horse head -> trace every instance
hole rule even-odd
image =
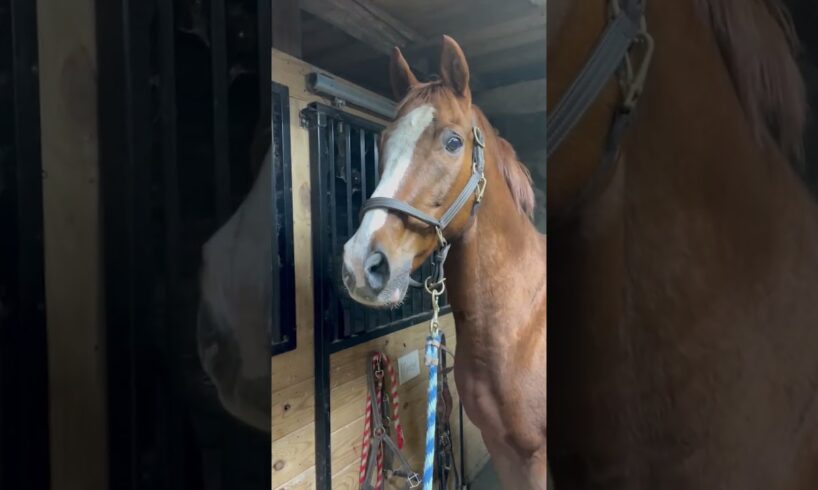
[[[425,83],[418,81],[399,49],[394,48],[390,68],[391,83],[396,99],[400,100],[396,119],[382,133],[380,141],[380,180],[371,197],[383,206],[365,207],[360,225],[353,236],[344,245],[342,280],[354,300],[373,307],[388,307],[400,304],[411,282],[410,274],[426,260],[440,244],[460,235],[468,224],[471,216],[469,203],[478,199],[478,192],[463,192],[476,177],[475,146],[482,145],[479,124],[485,122],[476,114],[469,86],[469,68],[463,52],[457,43],[448,36],[444,36],[440,64],[440,79]]]

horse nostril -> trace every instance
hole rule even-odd
[[[369,254],[364,262],[365,276],[367,284],[372,291],[377,293],[383,290],[389,278],[389,266],[386,258],[381,252],[375,251]]]

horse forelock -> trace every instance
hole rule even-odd
[[[518,211],[530,218],[534,216],[535,205],[535,195],[533,189],[531,176],[529,170],[519,159],[512,145],[498,134],[480,108],[475,105],[471,106],[487,139],[487,152],[493,152],[496,157],[498,167],[502,174]],[[440,97],[456,98],[453,92],[441,80],[436,80],[419,84],[412,88],[398,105],[397,112],[402,113],[407,107],[425,103],[432,104]]]
[[[780,0],[695,0],[697,7],[711,27],[721,50],[740,100],[756,137],[762,145],[774,144],[788,156],[800,161],[803,156],[803,134],[805,129],[807,113],[807,99],[805,85],[796,60],[799,44],[789,12]]]

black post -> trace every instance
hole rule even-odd
[[[3,226],[0,230],[0,389],[3,395],[0,399],[0,488],[48,489],[50,484],[48,388],[48,371],[44,277],[42,182],[36,2],[28,0],[0,0],[0,222]]]
[[[124,490],[156,486],[149,480],[143,482],[139,448],[152,443],[154,437],[153,400],[137,395],[151,392],[156,383],[154,372],[156,365],[149,357],[148,336],[139,333],[150,327],[152,257],[149,248],[150,218],[149,214],[151,153],[149,62],[151,34],[150,21],[153,2],[112,0],[96,3],[97,24],[99,140],[102,214],[103,214],[105,317],[106,329],[109,459],[109,487]]]
[[[220,226],[228,217],[231,209],[231,174],[229,144],[228,69],[227,56],[225,0],[210,0],[211,9],[210,24],[211,70],[213,121],[213,149],[214,181],[216,193],[216,217]]]

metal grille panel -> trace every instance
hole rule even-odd
[[[343,244],[351,237],[358,225],[360,209],[377,185],[380,177],[378,173],[378,138],[383,127],[320,104],[313,104],[304,111],[303,119],[311,127],[311,161],[313,181],[313,238],[316,305],[320,305],[321,333],[333,352],[418,323],[431,318],[431,301],[428,294],[419,289],[410,289],[402,306],[394,311],[368,308],[353,301],[346,295],[340,276]],[[420,279],[431,274],[431,265],[428,260],[416,274]],[[444,296],[443,306],[448,307]]]

